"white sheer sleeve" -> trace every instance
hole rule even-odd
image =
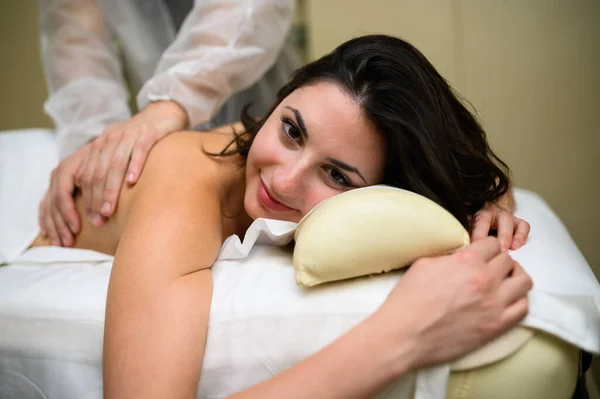
[[[100,134],[107,125],[128,119],[131,114],[128,103],[128,91],[124,83],[116,44],[112,37],[96,0],[39,0],[41,48],[42,63],[46,78],[49,96],[44,106],[45,111],[54,121],[58,135],[60,157],[64,158],[75,151],[86,142]]]
[[[293,0],[197,0],[193,9],[184,22],[176,39],[163,55],[158,65],[155,75],[142,88],[137,97],[138,106],[142,110],[149,102],[161,100],[173,100],[180,104],[188,114],[190,125],[194,126],[210,119],[231,95],[252,85],[273,65],[283,45],[292,22],[294,7]]]

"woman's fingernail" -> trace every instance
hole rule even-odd
[[[130,183],[134,182],[135,176],[136,175],[132,172],[130,172],[127,177],[127,181]]]
[[[60,244],[59,240],[55,239],[52,239],[51,242],[53,246],[60,246]]]
[[[101,208],[101,212],[106,216],[110,213],[111,209],[111,206],[109,202],[104,202]]]
[[[71,232],[76,233],[76,230],[74,225],[73,224],[69,224],[69,230],[70,228]]]

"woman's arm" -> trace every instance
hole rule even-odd
[[[237,399],[259,398],[264,399],[309,399],[313,398],[344,399],[371,398],[390,383],[408,372],[448,362],[473,350],[516,325],[527,313],[527,293],[532,287],[531,280],[521,267],[502,251],[497,239],[489,237],[455,254],[433,258],[425,258],[415,262],[391,292],[386,301],[374,314],[331,345],[281,374],[231,397]]]
[[[181,145],[179,135],[162,142],[153,150],[132,201],[130,214],[116,254],[110,279],[107,302],[103,364],[104,390],[106,398],[193,398],[196,394],[205,344],[212,291],[212,281],[209,268],[217,257],[222,242],[220,203],[214,189],[203,176],[211,173],[211,164],[199,165],[199,150],[189,151],[190,146]]]
[[[394,343],[390,340],[389,329],[382,317],[371,317],[320,351],[281,374],[227,398],[234,399],[277,399],[281,398],[292,399],[352,399],[371,398],[389,384],[410,370],[415,350],[414,343],[408,334],[395,337]],[[387,321],[399,324],[397,319]]]

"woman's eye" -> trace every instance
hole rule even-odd
[[[333,168],[328,168],[327,173],[333,182],[338,185],[343,186],[351,186],[351,184],[347,177],[342,173],[338,170]]]
[[[286,118],[282,118],[281,120],[283,125],[283,130],[286,135],[295,141],[299,141],[302,137],[301,134],[299,130],[290,120]]]

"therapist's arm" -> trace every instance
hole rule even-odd
[[[275,62],[290,28],[293,15],[294,4],[293,0],[224,0],[204,1],[198,0],[186,18],[175,40],[162,55],[156,69],[155,75],[144,84],[137,97],[139,113],[128,121],[110,126],[97,140],[96,151],[91,153],[83,170],[77,176],[82,182],[82,199],[91,222],[97,226],[104,224],[117,207],[119,189],[125,181],[130,184],[135,184],[140,175],[149,152],[156,142],[172,132],[210,120],[231,96],[255,83]]]
[[[282,48],[291,26],[294,9],[294,0],[216,0],[210,1],[196,0],[193,8],[186,18],[175,40],[163,54],[153,77],[144,84],[137,97],[138,108],[143,109],[152,101],[174,101],[186,111],[191,126],[210,120],[227,100],[234,94],[250,86],[261,78],[274,63]]]
[[[128,103],[128,92],[122,76],[122,66],[119,58],[115,40],[109,30],[97,0],[39,0],[41,58],[49,95],[44,105],[44,110],[53,120],[57,131],[60,157],[64,159],[102,132],[107,125],[128,119],[131,114]]]
[[[42,232],[54,245],[71,246],[81,226],[81,220],[75,208],[73,197],[76,185],[75,176],[79,168],[85,163],[90,151],[86,143],[96,137],[110,124],[128,119],[130,115],[127,90],[121,74],[122,68],[115,43],[96,0],[39,0],[41,59],[49,95],[44,105],[45,112],[52,118],[56,129],[59,153],[62,160],[53,173],[48,191],[40,205],[39,222]]]

